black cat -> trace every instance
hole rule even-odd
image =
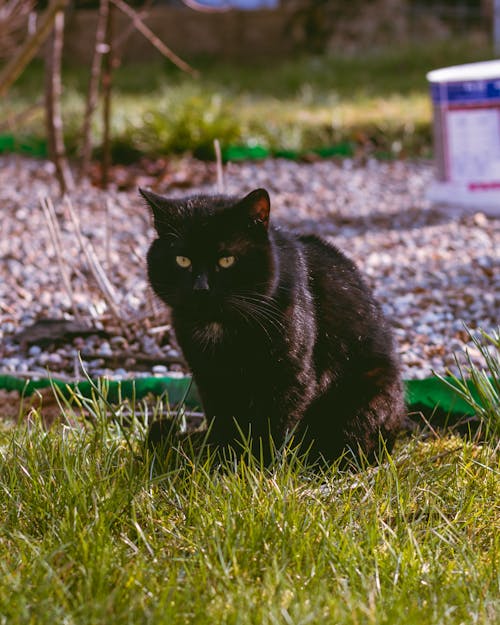
[[[172,200],[144,190],[139,190],[152,209],[157,236],[147,255],[149,280],[156,294],[171,307],[174,331],[194,376],[211,429],[208,441],[218,446],[232,446],[239,437],[238,430],[251,435],[255,443],[268,451],[269,433],[278,447],[291,431],[310,451],[310,458],[331,461],[350,448],[351,453],[373,459],[379,448],[380,435],[390,450],[404,415],[403,391],[389,328],[379,307],[353,263],[337,249],[319,237],[297,235],[269,225],[270,201],[267,191],[259,188],[242,199],[225,196],[197,196]]]

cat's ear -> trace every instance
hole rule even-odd
[[[253,191],[243,198],[238,204],[239,208],[249,217],[251,222],[255,224],[261,224],[267,229],[269,225],[270,205],[270,198],[268,192],[264,189],[260,188]]]
[[[154,222],[154,226],[158,233],[168,230],[169,226],[173,226],[180,212],[180,206],[178,201],[174,199],[170,199],[143,188],[139,188],[139,193],[146,201],[152,211]]]

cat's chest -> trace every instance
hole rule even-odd
[[[228,341],[229,336],[227,330],[221,322],[215,321],[201,324],[192,327],[190,331],[190,338],[194,345],[198,345],[202,349],[215,348]]]
[[[268,330],[243,328],[233,324],[226,324],[212,320],[211,322],[194,324],[188,327],[178,328],[177,335],[180,345],[190,365],[224,368],[244,365],[242,369],[247,369],[253,362],[261,367],[264,361],[269,361],[270,355],[275,354],[284,348],[282,337],[272,336]]]

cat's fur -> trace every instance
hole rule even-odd
[[[149,191],[139,190],[152,209],[157,236],[147,255],[149,280],[156,294],[171,307],[175,334],[194,376],[211,427],[209,441],[219,446],[231,446],[238,437],[238,427],[266,446],[270,433],[278,447],[292,430],[314,458],[335,459],[347,450],[373,458],[379,448],[380,435],[390,450],[404,415],[402,386],[389,327],[371,293],[354,264],[335,247],[318,237],[297,235],[269,225],[270,200],[267,191],[258,188],[243,199],[225,196],[196,196],[178,200],[165,198]],[[228,256],[237,259],[230,268],[220,268],[217,259]],[[180,256],[191,259],[191,268],[181,268],[175,260]]]

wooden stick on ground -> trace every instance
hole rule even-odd
[[[223,168],[222,157],[220,143],[218,139],[214,139],[214,148],[216,157],[217,177],[217,189],[218,193],[224,193],[225,191],[224,177]]]
[[[181,355],[175,356],[164,355],[160,356],[153,355],[131,351],[114,351],[111,355],[103,354],[98,351],[83,351],[81,354],[82,358],[87,360],[102,359],[107,362],[114,362],[123,363],[128,359],[133,359],[138,363],[145,365],[165,365],[178,364],[187,367],[187,363]]]
[[[105,258],[106,270],[110,271],[112,266],[111,259],[111,246],[112,230],[111,207],[111,202],[108,196],[105,200]]]

